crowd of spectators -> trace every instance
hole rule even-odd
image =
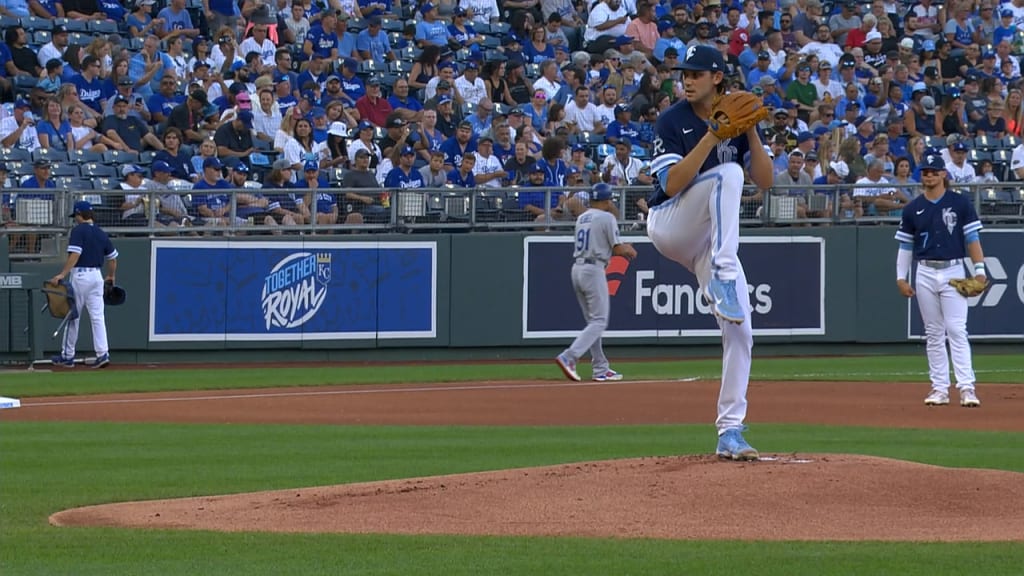
[[[887,214],[899,209],[914,193],[916,167],[925,153],[944,154],[954,183],[1016,179],[1011,159],[1023,126],[1020,60],[1024,35],[1024,1],[895,1],[745,0],[723,5],[720,0],[417,0],[0,0],[4,37],[0,49],[0,158],[4,187],[90,189],[109,184],[130,191],[158,185],[172,190],[242,188],[237,218],[268,224],[365,222],[383,217],[395,190],[438,187],[515,190],[515,205],[529,217],[571,217],[586,207],[586,194],[560,190],[602,181],[617,185],[650,185],[649,160],[655,152],[654,124],[659,114],[683,96],[683,78],[677,66],[691,46],[702,44],[722,50],[729,87],[757,93],[772,112],[762,131],[776,165],[778,194],[799,194],[798,216]],[[222,196],[191,192],[191,202],[161,201],[159,225],[175,226],[226,222]],[[124,194],[111,209],[117,223],[142,222],[142,195]],[[835,200],[806,198],[809,186],[857,184]],[[764,191],[750,190],[742,208],[751,216],[762,208]],[[625,216],[633,219],[647,210],[638,192]],[[5,219],[16,219],[15,194],[4,194]],[[263,196],[258,189],[302,189]],[[529,187],[554,188],[555,194],[530,193]]]

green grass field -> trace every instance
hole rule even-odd
[[[105,502],[243,492],[614,458],[708,452],[712,425],[569,427],[406,427],[201,425],[3,422],[0,414],[0,574],[152,575],[363,574],[543,574],[590,575],[599,574],[934,575],[953,574],[1018,575],[1024,573],[1024,544],[787,543],[462,537],[230,534],[185,531],[54,528],[47,525],[47,515],[66,508]],[[551,365],[518,364],[469,366],[304,368],[218,371],[190,370],[21,375],[0,380],[0,395],[20,396],[142,390],[183,390],[251,386],[554,378]],[[762,450],[869,454],[949,466],[994,468],[1024,472],[1024,434],[929,430],[901,430],[756,424],[747,437]],[[925,367],[923,357],[757,360],[755,378],[772,379],[922,381]],[[636,378],[715,377],[718,362],[618,364]],[[1022,356],[977,357],[978,376],[985,382],[1019,382],[1024,366]]]

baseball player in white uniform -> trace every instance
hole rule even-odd
[[[556,357],[556,362],[568,379],[575,381],[582,381],[576,369],[577,361],[589,351],[592,364],[592,377],[594,381],[614,381],[622,379],[622,375],[611,369],[602,347],[602,335],[607,326],[609,317],[609,294],[605,270],[612,255],[621,256],[631,259],[636,258],[636,250],[629,244],[623,244],[620,238],[616,219],[612,212],[612,187],[604,182],[594,185],[590,193],[590,208],[577,217],[575,229],[575,242],[571,280],[587,325],[568,348]]]
[[[724,92],[725,64],[719,50],[704,46],[689,47],[682,63],[685,99],[675,104],[660,115],[656,123],[652,174],[656,176],[654,191],[649,200],[648,234],[657,250],[666,257],[680,263],[694,274],[719,320],[723,344],[723,370],[716,424],[718,435],[717,455],[736,460],[755,460],[760,455],[743,437],[752,346],[751,311],[746,278],[738,257],[740,202],[745,175],[739,162],[746,162],[752,182],[763,190],[773,184],[772,160],[764,149],[755,125],[738,137],[722,141],[707,129],[714,98]]]
[[[83,308],[88,310],[91,323],[96,355],[95,361],[90,365],[95,368],[105,368],[110,362],[104,311],[104,281],[103,270],[105,262],[107,267],[106,280],[114,285],[116,278],[117,260],[118,254],[105,232],[93,223],[93,209],[88,201],[79,201],[74,204],[72,216],[77,223],[70,233],[67,250],[68,256],[63,269],[50,280],[57,283],[69,276],[78,316],[68,322],[63,344],[62,354],[52,359],[54,366],[73,368],[80,319]]]
[[[948,340],[961,405],[965,407],[981,406],[975,388],[975,376],[966,326],[969,301],[949,284],[950,280],[965,278],[964,257],[969,254],[973,276],[982,281],[986,278],[983,252],[979,237],[982,226],[970,198],[946,189],[947,168],[939,154],[927,154],[920,168],[923,192],[903,209],[901,223],[895,237],[900,243],[897,259],[897,286],[901,294],[907,297],[917,296],[918,304],[925,329],[931,391],[925,399],[925,404],[935,406],[949,404],[950,374],[946,346]],[[915,288],[906,281],[913,261],[917,262]]]

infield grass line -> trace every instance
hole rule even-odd
[[[166,369],[141,367],[137,370],[115,371],[80,370],[41,372],[0,379],[0,396],[24,397],[142,392],[187,391],[244,388],[248,389],[361,384],[372,385],[423,382],[439,383],[464,382],[565,381],[554,363],[510,362],[505,364],[454,364],[335,366],[305,366],[281,367]],[[917,356],[802,358],[754,358],[751,380],[840,381],[927,382],[927,362],[923,355]],[[722,361],[702,359],[673,362],[618,362],[613,365],[631,381],[712,380],[720,378]],[[981,386],[994,383],[1024,383],[1024,355],[980,355],[975,357],[975,369]],[[581,364],[583,378],[589,376],[588,367]]]

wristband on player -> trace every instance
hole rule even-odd
[[[974,264],[974,272],[975,276],[987,276],[985,270],[985,266],[984,262],[978,262]]]

